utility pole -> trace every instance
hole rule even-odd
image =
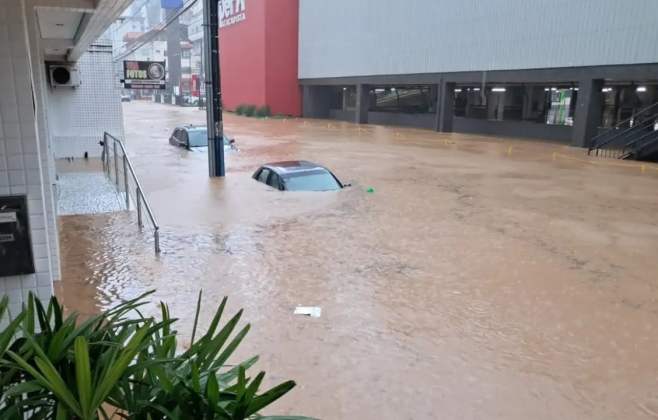
[[[207,130],[208,134],[208,149],[209,177],[225,177],[225,169],[223,139],[222,107],[220,73],[219,48],[219,29],[218,0],[204,0],[204,21],[205,75],[204,79],[206,98]]]
[[[181,27],[179,17],[176,18],[166,30],[167,52],[167,61],[168,75],[167,90],[173,99],[178,95],[180,95],[181,65]],[[175,10],[167,10],[167,22],[178,12]]]

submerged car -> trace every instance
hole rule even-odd
[[[188,125],[186,126],[180,126],[175,128],[169,139],[169,143],[176,146],[183,147],[188,149],[208,146],[208,136],[206,126],[200,126]],[[225,150],[236,150],[235,139],[231,139],[225,133],[223,140]]]
[[[261,166],[253,175],[254,179],[281,191],[328,191],[339,190],[347,186],[341,183],[339,180],[330,170],[323,166],[312,162],[300,160],[302,161],[288,161],[271,163]]]

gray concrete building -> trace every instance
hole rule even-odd
[[[465,0],[337,0],[329,2],[300,0],[299,76],[303,91],[303,116],[330,118],[366,123],[414,126],[448,132],[478,133],[544,139],[585,147],[599,131],[616,125],[658,100],[658,3],[652,0],[553,0]]]

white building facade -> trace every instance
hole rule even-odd
[[[130,0],[3,0],[0,4],[0,74],[2,90],[0,97],[0,200],[26,199],[31,254],[34,264],[34,272],[0,277],[0,294],[10,296],[10,311],[17,313],[29,292],[35,292],[40,299],[49,299],[53,292],[53,282],[60,278],[55,193],[56,184],[54,159],[57,150],[64,150],[68,154],[88,149],[93,151],[90,139],[80,140],[86,136],[92,136],[88,129],[98,123],[95,112],[114,109],[116,102],[112,103],[110,89],[98,98],[90,94],[82,101],[74,89],[53,91],[50,84],[47,64],[54,62],[67,62],[74,66],[95,69],[93,56],[85,56],[86,50],[94,50],[92,44],[127,5]],[[24,234],[19,225],[13,232],[14,220],[5,210],[2,229],[5,233],[0,248],[1,263],[7,267],[7,256],[11,253],[16,232]],[[81,83],[90,87],[105,85],[104,74],[102,84],[91,74],[82,73]],[[76,126],[77,132],[67,132],[60,118],[68,112],[75,114],[68,122]],[[66,151],[68,142],[84,144]],[[107,129],[120,131],[120,127],[109,124]]]

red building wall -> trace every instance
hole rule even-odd
[[[266,99],[272,103],[272,112],[297,116],[301,115],[301,93],[298,80],[298,40],[299,0],[259,0],[267,2],[266,33]]]
[[[222,95],[223,105],[229,110],[234,110],[239,104],[249,104],[260,105],[266,102],[265,89],[265,14],[267,0],[246,0],[246,20],[229,26],[220,28],[219,33]]]
[[[223,105],[230,111],[242,104],[269,105],[273,114],[282,114],[298,116],[301,114],[301,95],[298,83],[298,22],[299,0],[245,0],[245,20],[219,29]]]

